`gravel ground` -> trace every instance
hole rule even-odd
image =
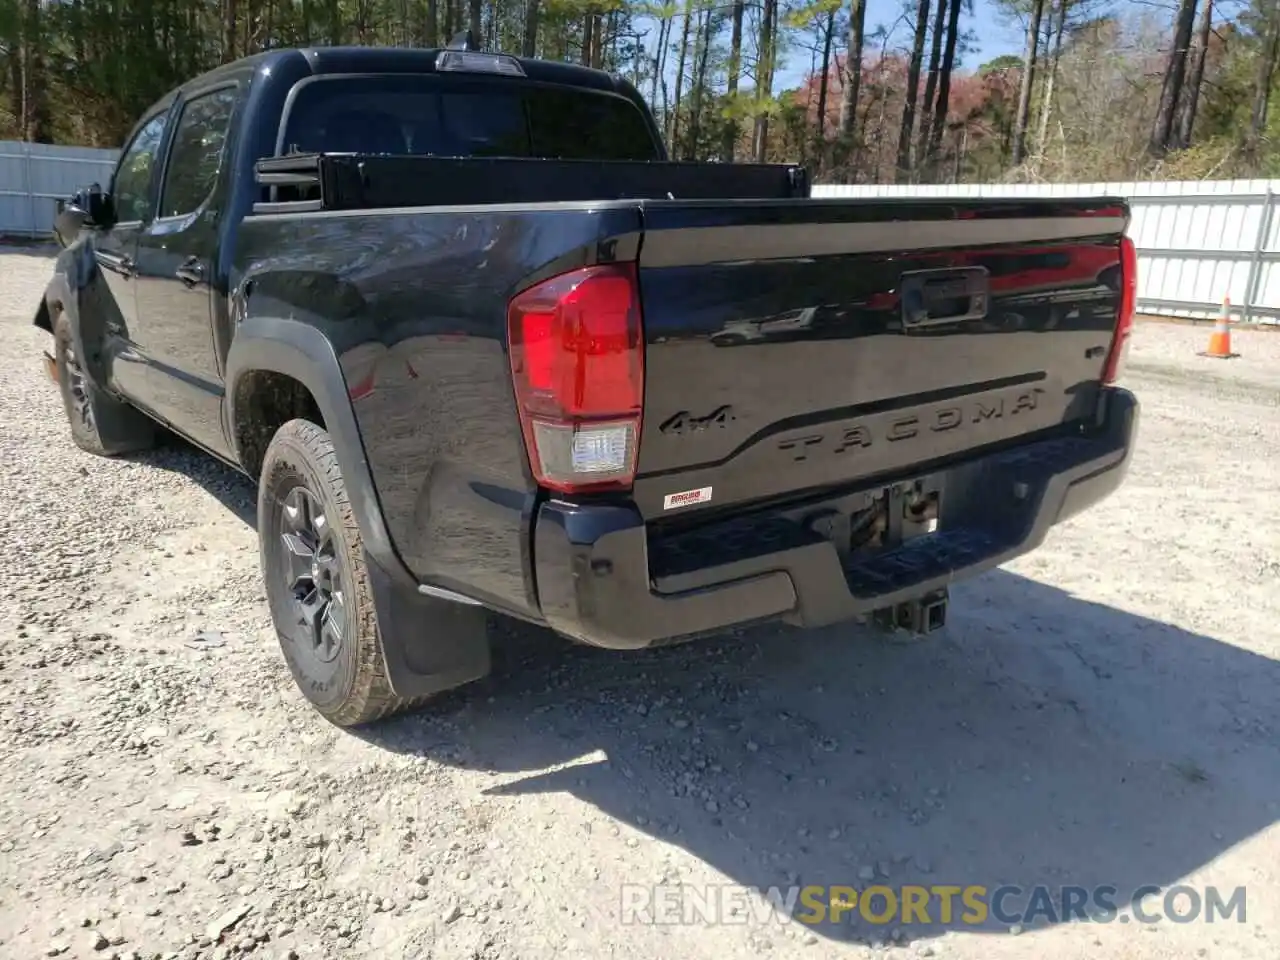
[[[732,958],[755,956],[1266,958],[1277,956],[1280,771],[1277,755],[1280,539],[1280,336],[1235,332],[1239,361],[1198,359],[1206,329],[1144,323],[1136,333],[1127,379],[1145,402],[1137,460],[1123,492],[1054,532],[1042,550],[955,590],[948,629],[924,643],[896,644],[849,626],[805,633],[775,627],[639,656],[577,649],[527,627],[494,628],[499,666],[492,678],[361,735],[332,729],[301,701],[278,655],[259,582],[251,485],[199,454],[174,448],[130,460],[97,460],[72,447],[56,394],[36,362],[47,338],[27,325],[52,265],[46,256],[0,253],[0,566],[0,957],[155,957]],[[1018,936],[1004,926],[828,924],[626,925],[620,913],[623,884],[867,884],[1066,884],[1247,886],[1246,922],[1029,924]]]

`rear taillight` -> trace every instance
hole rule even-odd
[[[629,263],[591,266],[553,277],[518,294],[508,305],[509,348],[516,400],[532,473],[541,486],[567,493],[629,488],[634,481],[643,399],[643,339],[635,265]]]
[[[1137,253],[1132,239],[1126,236],[1121,238],[1121,296],[1118,316],[1102,377],[1103,384],[1112,384],[1118,379],[1119,369],[1125,356],[1136,312],[1137,286]]]

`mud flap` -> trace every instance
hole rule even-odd
[[[61,390],[61,349],[58,344],[60,337],[69,339],[82,361],[81,365],[86,377],[93,410],[93,436],[78,440],[82,448],[109,457],[124,455],[152,449],[158,440],[159,425],[149,417],[126,402],[113,396],[101,383],[101,367],[97,353],[87,353],[83,336],[70,316],[64,313],[57,316],[54,322],[55,356],[49,359],[46,353],[46,368]]]
[[[133,407],[108,395],[96,386],[95,415],[99,441],[104,453],[110,456],[118,456],[150,450],[156,445],[160,428],[157,423]]]
[[[380,641],[389,683],[394,693],[401,698],[414,698],[436,694],[484,677],[490,672],[491,662],[488,634],[489,612],[484,608],[421,595],[413,586],[393,577],[366,551],[365,558],[373,592]]]

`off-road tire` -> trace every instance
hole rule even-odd
[[[300,690],[317,711],[337,726],[348,727],[369,723],[420,706],[427,698],[397,698],[389,685],[377,627],[373,597],[359,531],[331,440],[325,429],[307,420],[294,419],[281,426],[267,448],[259,479],[258,522],[262,569],[267,597],[282,653]],[[326,663],[327,645],[299,623],[305,611],[298,603],[287,571],[291,552],[284,539],[290,515],[285,504],[292,494],[295,505],[309,495],[322,513],[330,547],[314,552],[339,572],[340,613],[332,616],[341,620],[342,633],[339,648]],[[299,485],[307,494],[291,493]]]
[[[100,456],[109,457],[151,449],[156,445],[158,426],[151,419],[125,402],[112,396],[92,381],[76,353],[69,320],[63,312],[54,321],[55,358],[59,390],[75,444],[84,451]]]

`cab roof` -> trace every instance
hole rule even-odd
[[[255,54],[230,62],[191,79],[180,87],[181,91],[204,86],[221,79],[261,72],[271,72],[291,61],[305,60],[309,72],[314,75],[341,73],[434,73],[439,55],[453,47],[417,48],[335,46],[274,49]],[[631,85],[620,78],[603,71],[579,65],[501,54],[503,58],[518,63],[526,78],[536,81],[563,84],[628,95]]]

